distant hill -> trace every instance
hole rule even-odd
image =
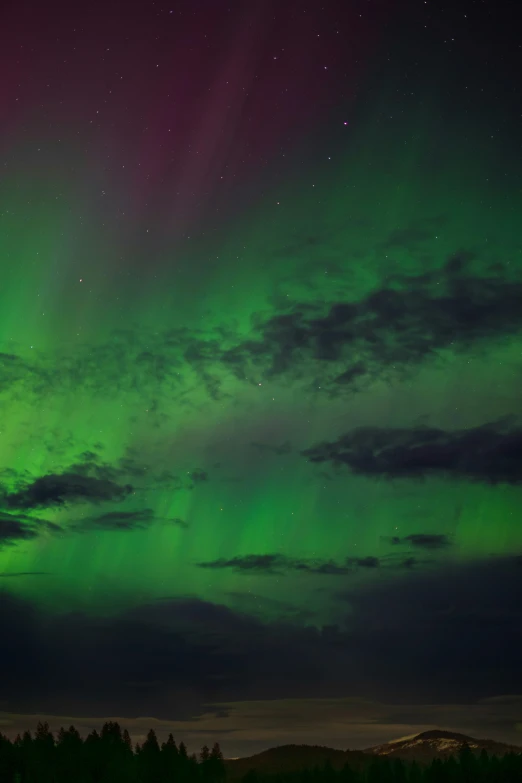
[[[502,756],[509,752],[522,753],[522,748],[490,740],[478,739],[451,731],[433,730],[420,733],[408,738],[390,742],[361,751],[353,750],[344,751],[323,746],[297,745],[293,744],[274,747],[249,757],[225,760],[227,779],[232,781],[241,779],[251,769],[262,775],[290,772],[298,772],[305,769],[322,768],[327,761],[336,769],[342,769],[346,763],[354,769],[359,769],[369,764],[373,756],[385,756],[423,764],[429,763],[436,758],[443,759],[457,754],[466,743],[477,756],[484,749],[491,755]]]
[[[239,779],[249,771],[254,770],[260,774],[272,774],[284,772],[295,772],[316,767],[323,767],[326,762],[330,762],[334,769],[340,769],[347,763],[354,768],[358,768],[368,761],[368,757],[363,751],[345,751],[322,746],[298,745],[293,744],[274,747],[249,757],[234,759],[227,759],[225,763],[227,772],[227,779],[232,780]]]
[[[511,752],[522,753],[522,748],[486,739],[478,739],[454,732],[439,730],[433,730],[420,733],[412,737],[379,745],[371,748],[365,749],[364,753],[373,755],[384,756],[422,763],[428,763],[437,758],[445,758],[458,753],[466,743],[474,754],[480,754],[482,750],[486,750],[489,755],[501,756]]]

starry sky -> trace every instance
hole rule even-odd
[[[0,662],[0,730],[13,734],[42,718],[89,730],[110,716],[139,738],[151,726],[185,740],[191,749],[218,738],[226,755],[243,755],[286,741],[360,748],[436,726],[522,744],[522,688],[519,652],[522,642],[522,179],[520,90],[515,78],[522,56],[513,3],[484,0],[284,0],[182,0],[93,4],[20,0],[2,4],[0,127]]]

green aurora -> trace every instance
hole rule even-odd
[[[133,489],[90,499],[87,491],[54,503],[27,503],[17,529],[0,550],[0,566],[13,592],[55,608],[110,612],[123,606],[168,596],[190,595],[272,618],[307,610],[313,624],[329,620],[332,600],[317,586],[334,588],[338,575],[308,573],[287,567],[275,573],[238,567],[201,567],[205,563],[274,553],[293,560],[342,563],[345,558],[380,558],[379,569],[352,564],[353,581],[402,578],[396,554],[419,555],[418,546],[390,546],[392,536],[441,534],[450,542],[414,566],[432,568],[440,558],[465,561],[522,550],[521,481],[484,481],[436,470],[416,478],[357,475],[345,466],[311,463],[301,452],[359,427],[469,429],[517,415],[520,403],[522,306],[487,318],[489,300],[496,306],[522,286],[521,194],[480,139],[449,136],[434,109],[416,108],[385,139],[375,129],[389,108],[383,100],[352,133],[346,150],[337,145],[313,171],[294,162],[294,175],[273,185],[250,207],[206,235],[151,250],[146,269],[116,261],[148,249],[123,222],[106,221],[79,187],[49,171],[14,170],[1,187],[0,253],[2,257],[1,472],[4,497],[21,493],[40,477],[74,473]],[[353,338],[322,354],[308,342],[285,358],[276,355],[268,324],[297,310],[309,321],[325,316],[339,302],[367,309]],[[383,288],[397,292],[399,308],[365,334],[372,295]],[[459,320],[442,302],[461,295],[475,301],[478,290],[485,317]],[[408,292],[416,292],[426,308],[413,306]],[[345,384],[335,379],[359,365]],[[4,513],[17,516],[16,505],[6,503]]]

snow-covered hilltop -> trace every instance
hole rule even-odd
[[[501,756],[511,752],[522,753],[522,748],[486,739],[478,739],[465,735],[449,731],[437,730],[431,730],[409,737],[366,749],[365,753],[382,756],[395,757],[413,761],[428,762],[436,758],[445,758],[452,755],[457,755],[466,744],[474,754],[478,754],[485,750],[488,754]]]

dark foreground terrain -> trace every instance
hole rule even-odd
[[[189,754],[183,742],[177,744],[172,736],[160,745],[154,731],[150,731],[142,744],[133,744],[127,730],[122,731],[118,723],[107,722],[99,732],[93,731],[84,740],[75,728],[61,729],[55,737],[47,724],[39,724],[35,733],[26,732],[12,740],[0,734],[0,783],[224,783],[228,780],[249,783],[445,783],[522,783],[522,749],[488,740],[479,740],[452,732],[429,731],[404,740],[388,743],[362,751],[343,751],[320,746],[290,745],[276,747],[247,758],[225,760],[217,743],[210,749],[204,745],[199,754]]]

